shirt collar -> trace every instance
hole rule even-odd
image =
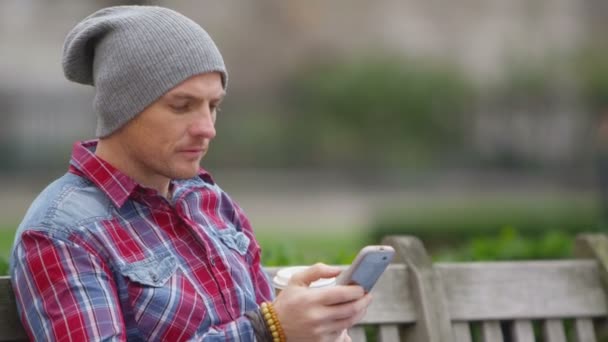
[[[85,141],[78,141],[74,143],[70,163],[71,166],[70,171],[84,177],[92,182],[104,192],[119,209],[134,192],[137,188],[144,188],[131,178],[95,154],[98,139]],[[214,184],[212,177],[205,169],[199,168],[198,177],[207,183]]]
[[[71,166],[76,169],[76,173],[86,178],[92,182],[108,196],[117,207],[121,207],[133,192],[138,185],[135,181],[117,169],[107,162],[95,155],[98,140],[88,140],[90,141],[75,142],[73,146],[72,155],[70,162]]]

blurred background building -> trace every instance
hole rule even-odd
[[[292,228],[351,230],[365,230],[377,227],[387,211],[417,218],[416,208],[458,207],[470,202],[473,208],[494,200],[499,208],[507,198],[512,203],[560,203],[558,208],[585,208],[573,215],[572,223],[582,230],[596,222],[596,209],[601,207],[598,165],[602,150],[598,130],[608,98],[607,2],[599,0],[463,0],[450,2],[433,0],[241,1],[152,1],[0,0],[0,186],[0,225],[15,227],[33,197],[48,181],[64,173],[73,140],[91,138],[95,127],[91,88],[70,83],[63,78],[60,61],[64,36],[80,19],[106,5],[134,3],[158,4],[176,9],[200,23],[212,35],[223,54],[230,72],[229,93],[218,121],[218,136],[204,165],[243,206],[259,229]]]

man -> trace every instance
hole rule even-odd
[[[45,189],[32,204],[19,228],[11,259],[11,274],[21,320],[31,340],[110,341],[260,340],[319,341],[350,340],[343,332],[361,318],[371,299],[359,286],[339,286],[323,289],[307,289],[309,283],[320,278],[336,276],[340,270],[320,264],[296,275],[276,299],[260,264],[260,249],[247,218],[242,211],[199,165],[216,133],[214,126],[219,106],[224,96],[228,78],[222,57],[213,41],[200,26],[180,14],[166,8],[139,6],[122,6],[103,9],[84,19],[66,37],[62,67],[68,80],[95,86],[94,106],[98,117],[97,140],[75,143],[68,172]]]

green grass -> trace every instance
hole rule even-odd
[[[0,227],[0,259],[3,259],[8,260],[9,255],[13,242],[15,233],[15,229],[11,229],[2,227]]]
[[[10,252],[14,238],[16,228],[7,228],[10,227],[16,227],[9,225],[0,225],[0,275],[4,275],[8,274],[8,261]]]

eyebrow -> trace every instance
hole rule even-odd
[[[173,93],[165,94],[165,98],[170,99],[176,99],[197,100],[201,100],[202,98],[186,92],[177,92]],[[227,92],[223,91],[217,97],[213,97],[212,96],[211,101],[222,101],[226,94],[226,93]]]

